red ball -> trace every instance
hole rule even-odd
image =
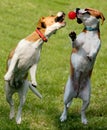
[[[75,19],[76,17],[76,13],[74,11],[70,11],[68,14],[68,18],[71,19]]]

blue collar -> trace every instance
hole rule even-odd
[[[85,27],[84,30],[91,31],[97,31],[98,29],[98,27],[94,28],[90,27]]]

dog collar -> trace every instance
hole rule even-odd
[[[86,27],[83,29],[89,31],[94,31],[98,30],[98,28]]]
[[[37,34],[41,37],[44,42],[47,42],[47,39],[39,29],[36,29]]]

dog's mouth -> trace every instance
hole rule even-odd
[[[76,11],[77,23],[81,24],[82,22],[83,16],[84,18],[85,19],[84,15],[87,14],[91,14],[85,9],[76,8]]]
[[[56,19],[55,17],[55,22],[64,23],[65,15],[65,13],[63,12],[58,12]]]

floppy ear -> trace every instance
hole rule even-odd
[[[46,28],[46,26],[44,22],[43,21],[44,17],[43,17],[38,21],[37,28],[41,29],[39,28]]]
[[[100,12],[100,14],[99,15],[102,20],[102,25],[105,19],[104,15]]]
[[[84,9],[87,11],[92,15],[98,18],[101,18],[102,20],[102,25],[105,19],[104,15],[102,15],[104,14],[99,11],[95,9],[89,8]]]
[[[41,22],[41,26],[42,28],[46,28],[46,26],[45,22]]]

